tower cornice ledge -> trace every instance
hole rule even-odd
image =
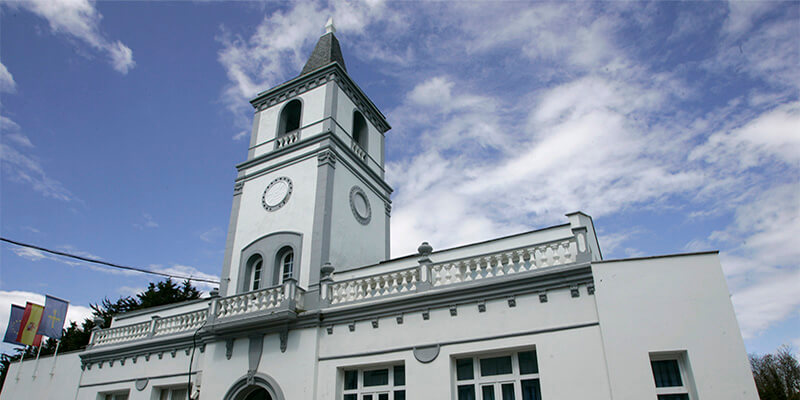
[[[385,117],[357,84],[352,80],[344,69],[335,61],[326,66],[291,80],[273,88],[259,93],[249,102],[258,111],[322,85],[329,81],[337,81],[344,91],[356,105],[382,134],[391,129]]]

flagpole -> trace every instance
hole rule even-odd
[[[38,368],[39,358],[42,346],[41,343],[40,344],[38,347],[38,349],[33,372],[32,377],[35,379]]]
[[[57,342],[57,343],[53,358],[53,362],[52,367],[50,373],[51,376],[54,375],[56,364],[58,351],[60,344],[60,338]]]
[[[15,379],[16,379],[17,382],[19,380],[22,367],[22,363],[24,359],[24,357],[27,351],[28,347],[26,344],[23,352],[20,359],[19,364],[17,375]]]

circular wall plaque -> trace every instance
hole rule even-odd
[[[352,186],[350,193],[350,204],[353,214],[357,221],[363,225],[367,225],[371,219],[371,208],[366,194],[359,186]]]
[[[291,195],[293,186],[292,181],[287,177],[279,177],[272,181],[265,190],[262,196],[262,206],[268,211],[274,211],[282,207],[289,199]]]

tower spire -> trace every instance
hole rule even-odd
[[[336,29],[334,25],[333,17],[331,16],[328,20],[325,26],[326,35],[328,33],[335,33],[336,31]]]
[[[334,34],[336,30],[332,17],[330,17],[325,26],[325,33],[319,39],[312,53],[300,74],[301,76],[328,65],[334,62],[338,63],[346,72],[346,68],[338,40]]]

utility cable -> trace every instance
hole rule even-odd
[[[49,253],[60,256],[76,259],[81,261],[103,265],[110,267],[126,270],[172,278],[182,279],[192,281],[219,284],[220,282],[215,280],[191,277],[174,274],[170,274],[148,270],[146,269],[121,265],[99,260],[76,255],[64,252],[53,250],[38,246],[24,243],[1,237],[0,236],[0,241],[6,242],[17,246],[29,248]]]

